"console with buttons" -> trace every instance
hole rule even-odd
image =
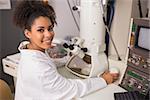
[[[149,51],[144,50],[139,48],[131,48],[129,52],[128,60],[128,64],[129,66],[133,66],[134,68],[143,72],[149,74],[150,68],[150,64]]]
[[[150,70],[150,65],[149,52],[147,51],[148,52],[141,50],[143,49],[132,48],[131,50],[130,48],[127,64],[127,68],[124,76],[122,81],[120,85],[121,86],[129,91],[138,91],[142,94],[146,95],[148,94],[150,85],[149,84],[150,80],[149,76],[150,76],[149,72]]]
[[[150,26],[149,24],[150,20],[140,19],[135,19],[134,22],[135,26],[136,24],[135,38],[133,47],[130,47],[129,45],[129,50],[127,62],[127,68],[124,75],[122,80],[120,84],[120,86],[124,88],[129,91],[137,91],[144,95],[148,95],[148,94],[150,90],[150,83],[149,85],[150,79],[150,56],[149,58],[150,51],[149,42],[147,42],[150,35],[149,30],[150,30]],[[146,35],[147,33],[147,37]],[[141,44],[143,45],[140,45]]]

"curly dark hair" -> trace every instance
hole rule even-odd
[[[15,9],[13,19],[15,25],[20,27],[22,29],[26,29],[31,30],[31,25],[32,25],[34,20],[39,17],[41,16],[46,17],[48,17],[51,21],[53,25],[56,24],[57,24],[56,21],[56,17],[55,12],[52,6],[48,5],[49,4],[42,1],[36,1],[26,0],[24,1],[18,1],[18,4]]]

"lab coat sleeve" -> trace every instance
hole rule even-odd
[[[52,66],[53,67],[45,67],[49,65],[42,65],[45,66],[44,72],[43,73],[41,77],[41,81],[43,86],[43,90],[45,94],[42,95],[46,95],[49,96],[53,97],[53,96],[63,99],[65,98],[70,99],[78,97],[81,97],[87,94],[96,90],[101,89],[107,86],[107,85],[104,79],[102,78],[97,78],[81,79],[67,79],[62,76],[57,72],[56,68]]]

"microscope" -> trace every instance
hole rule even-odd
[[[106,5],[106,0],[80,0],[80,6],[78,6],[74,7],[74,9],[79,11],[80,13],[80,36],[78,37],[73,37],[70,41],[69,43],[65,43],[63,44],[68,53],[69,58],[65,66],[69,71],[78,76],[84,78],[93,77],[99,75],[97,74],[101,75],[104,71],[108,70],[108,60],[106,55],[104,52],[106,47],[105,42],[105,24],[103,19],[104,15],[103,5]]]

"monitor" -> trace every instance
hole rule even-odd
[[[150,49],[150,27],[149,23],[147,24],[146,25],[146,20],[138,20],[140,21],[135,22],[135,24],[137,28],[135,32],[135,48],[139,48],[144,49],[149,51]]]
[[[139,27],[139,29],[136,34],[137,34],[137,35],[136,39],[137,37],[136,41],[136,45],[134,46],[139,47],[143,49],[150,50],[150,28],[146,27],[141,27],[143,26]]]

